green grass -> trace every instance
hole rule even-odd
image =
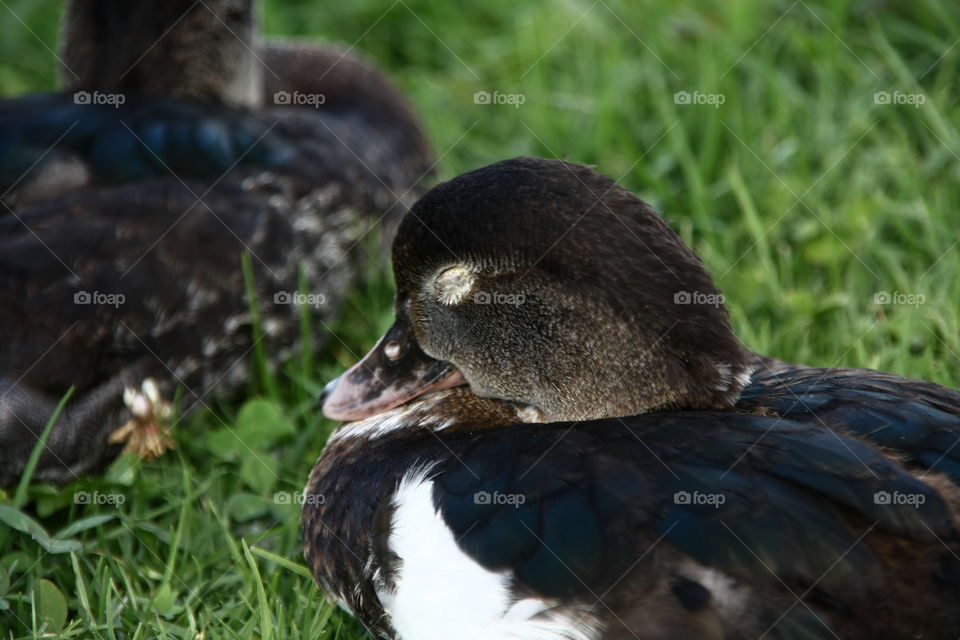
[[[594,164],[654,205],[701,255],[725,292],[737,331],[751,348],[813,365],[864,365],[960,387],[960,257],[956,220],[960,205],[960,89],[960,14],[946,2],[887,3],[878,1],[722,3],[706,10],[707,3],[568,0],[548,3],[495,0],[463,8],[442,0],[334,3],[272,1],[263,12],[268,33],[353,42],[394,76],[418,106],[439,154],[442,179],[506,157],[527,154],[568,158]],[[269,383],[258,381],[248,398],[216,402],[177,431],[178,450],[160,460],[132,466],[122,459],[104,476],[61,489],[32,487],[25,511],[43,530],[1,509],[0,546],[0,627],[5,638],[33,637],[45,616],[63,624],[64,638],[360,638],[361,630],[348,616],[333,610],[301,569],[297,506],[274,502],[274,493],[299,491],[333,424],[320,418],[314,399],[321,385],[369,347],[389,321],[390,285],[381,265],[372,265],[370,286],[354,294],[334,340]],[[37,37],[0,5],[0,90],[5,95],[53,87],[57,0],[7,2]],[[473,104],[475,91],[524,94],[523,106]],[[122,505],[76,505],[71,497],[78,491],[124,496]],[[675,104],[677,91],[724,95],[720,106]],[[874,103],[877,91],[924,95],[921,106]],[[924,296],[920,305],[875,303],[876,293]]]

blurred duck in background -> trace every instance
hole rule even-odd
[[[387,234],[419,194],[419,183],[431,173],[432,155],[421,127],[405,99],[376,68],[343,48],[259,42],[252,0],[171,1],[76,0],[66,7],[60,53],[63,90],[0,101],[0,375],[0,485],[16,482],[58,404],[71,386],[75,392],[49,434],[32,478],[60,484],[102,466],[125,447],[145,456],[160,454],[168,444],[175,388],[183,387],[180,416],[203,404],[211,393],[232,394],[249,382],[251,354],[258,340],[274,367],[299,347],[301,314],[307,311],[321,343],[363,261],[358,244],[376,223]],[[244,277],[243,255],[249,256],[250,277]],[[255,338],[255,315],[263,334]]]

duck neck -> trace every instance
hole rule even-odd
[[[732,331],[725,331],[713,337],[713,350],[708,349],[706,343],[699,344],[697,348],[692,349],[687,345],[680,349],[666,348],[658,355],[655,350],[651,360],[660,364],[661,370],[654,374],[652,388],[666,388],[662,395],[654,394],[658,401],[645,408],[644,412],[664,410],[724,410],[734,407],[744,389],[750,382],[757,365]]]
[[[128,0],[70,0],[65,14],[61,36],[61,83],[64,89],[122,93],[129,92],[171,96],[240,107],[254,107],[262,101],[262,69],[254,54],[256,22],[252,0],[208,0],[204,2],[189,0],[170,0],[159,2],[132,2]]]

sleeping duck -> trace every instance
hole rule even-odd
[[[250,382],[252,353],[262,350],[273,367],[298,348],[301,317],[308,314],[321,342],[362,262],[356,246],[379,220],[392,227],[418,194],[418,183],[430,169],[431,155],[420,125],[398,91],[370,64],[337,47],[258,43],[250,0],[147,2],[76,0],[67,7],[61,50],[64,91],[0,101],[0,334],[0,486],[16,482],[54,409],[70,387],[76,390],[46,442],[34,479],[60,483],[101,466],[124,448],[152,456],[166,448],[175,388],[182,387],[179,416],[210,401],[210,393],[231,394]],[[250,262],[249,277],[244,277],[243,256]]]
[[[309,477],[302,516],[305,556],[319,585],[373,633],[386,638],[670,639],[957,638],[960,630],[960,392],[871,370],[805,368],[752,354],[737,340],[708,271],[649,206],[585,165],[522,157],[477,170],[435,187],[404,217],[393,244],[397,321],[364,359],[327,387],[324,414],[342,420]],[[690,302],[674,296],[693,290],[705,294]]]

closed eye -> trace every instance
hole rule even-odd
[[[436,278],[434,285],[438,302],[445,305],[458,305],[466,298],[473,288],[475,277],[467,268],[461,265],[457,265],[443,270]]]

